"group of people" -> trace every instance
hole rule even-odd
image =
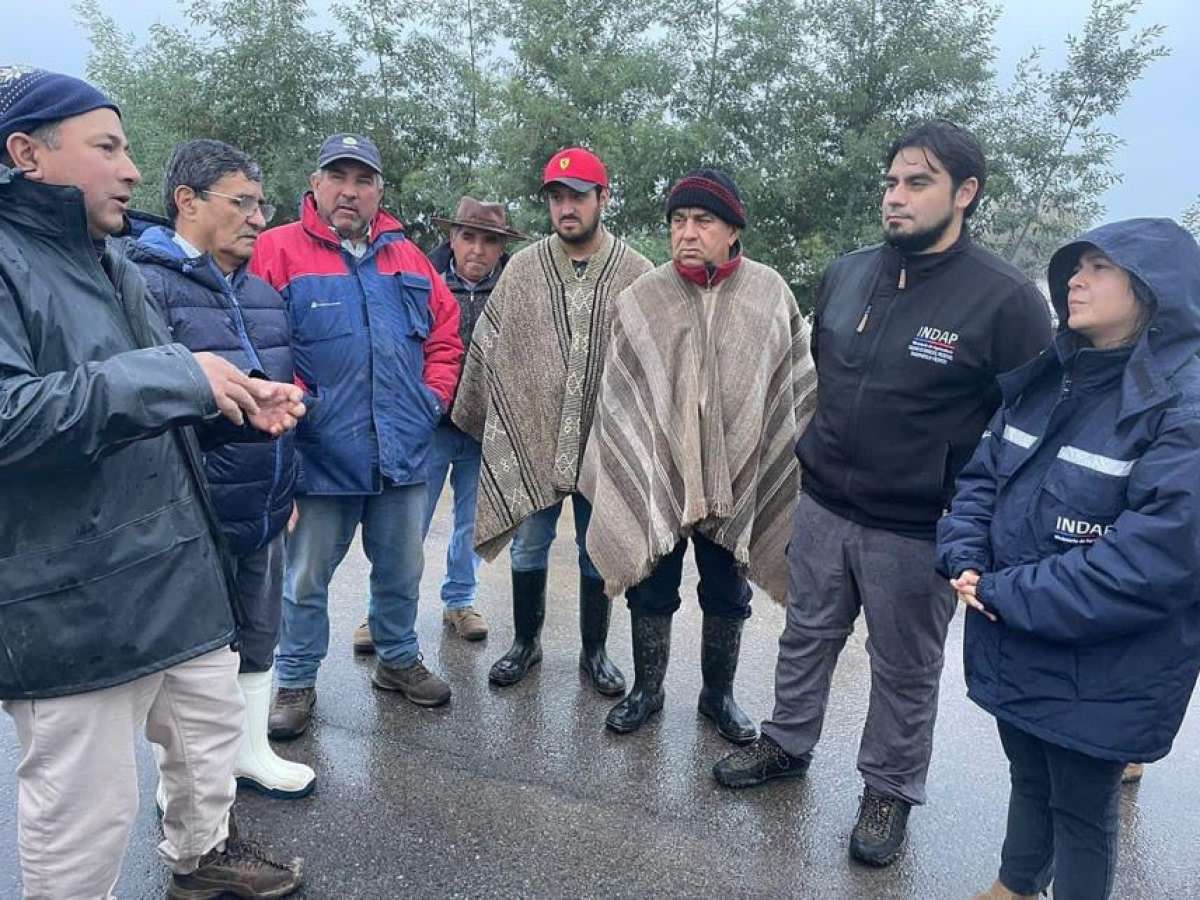
[[[39,69],[0,68],[0,697],[19,738],[19,844],[26,897],[111,897],[138,802],[133,751],[140,731],[154,744],[171,898],[282,897],[300,886],[300,861],[275,862],[239,836],[231,811],[238,786],[283,799],[309,795],[317,773],[271,748],[309,728],[329,639],[329,583],[359,530],[371,577],[354,650],[376,654],[371,683],[427,707],[450,701],[451,684],[424,665],[415,626],[426,536],[447,477],[453,489],[453,523],[442,587],[443,621],[465,640],[484,640],[490,627],[475,607],[478,563],[510,549],[513,644],[488,673],[497,686],[517,684],[541,659],[550,549],[567,499],[574,518],[579,570],[580,666],[597,693],[618,698],[605,723],[616,734],[634,733],[660,711],[688,543],[700,574],[702,713],[737,749],[713,766],[714,779],[732,790],[806,775],[821,729],[837,658],[863,611],[872,688],[857,761],[864,787],[848,851],[859,862],[887,866],[902,852],[910,808],[924,803],[946,635],[958,601],[965,605],[968,695],[996,718],[1013,785],[994,899],[1037,896],[1053,881],[1058,898],[1106,898],[1113,888],[1122,768],[1167,754],[1200,670],[1200,247],[1169,219],[1105,225],[1058,250],[1048,266],[1051,307],[1027,277],[973,241],[966,223],[983,198],[987,164],[975,137],[946,120],[920,122],[885,151],[881,243],[835,260],[821,278],[810,325],[781,275],[745,255],[741,237],[752,221],[736,182],[717,168],[695,168],[673,184],[664,203],[672,260],[656,267],[603,225],[612,190],[603,160],[580,146],[557,152],[542,170],[551,235],[536,241],[510,227],[505,204],[466,197],[439,223],[448,239],[427,257],[385,209],[382,154],[366,135],[335,133],[321,144],[297,222],[273,228],[260,165],[230,144],[196,139],[175,147],[163,180],[164,219],[127,209],[138,180],[116,105],[87,82]],[[771,717],[758,728],[732,694],[753,584],[786,608]],[[605,651],[614,597],[631,610],[633,688]]]

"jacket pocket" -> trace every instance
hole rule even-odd
[[[233,632],[232,614],[215,544],[207,538],[207,526],[196,501],[190,498],[169,505],[89,540],[0,560],[0,582],[7,586],[0,610],[0,696],[53,696],[117,684],[156,670],[195,653],[195,649],[227,643]]]
[[[314,299],[305,304],[293,304],[292,310],[293,336],[298,343],[308,343],[327,340],[351,334],[353,329],[343,301]]]
[[[1114,522],[1127,505],[1126,495],[1127,477],[1109,475],[1060,459],[1052,464],[1043,483],[1039,498],[1031,513],[1039,547],[1061,552],[1076,546],[1092,544],[1109,532]]]

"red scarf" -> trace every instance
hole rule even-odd
[[[742,257],[741,252],[726,262],[716,266],[707,265],[697,266],[685,266],[677,262],[673,263],[676,272],[684,279],[694,283],[703,288],[714,287],[734,273],[740,264]]]

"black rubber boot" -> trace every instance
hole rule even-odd
[[[624,693],[626,685],[624,675],[606,654],[606,643],[611,615],[612,601],[605,595],[603,581],[580,574],[580,628],[581,640],[580,667],[590,678],[596,691],[605,696],[619,696]]]
[[[542,569],[527,571],[512,571],[514,641],[511,649],[490,668],[489,680],[497,685],[506,686],[515,684],[525,677],[530,668],[541,661],[540,633],[545,616],[546,590],[548,570]]]
[[[701,665],[704,685],[699,698],[698,708],[700,713],[714,722],[720,735],[734,744],[752,743],[757,737],[757,728],[733,698],[732,691],[740,650],[740,642],[744,620],[717,617],[705,614],[703,619]]]
[[[672,616],[647,615],[635,611],[632,615],[632,637],[635,672],[635,684],[629,695],[610,710],[605,722],[608,728],[619,733],[629,733],[637,730],[652,716],[661,710],[664,702],[663,683],[669,660]]]

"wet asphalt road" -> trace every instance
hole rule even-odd
[[[685,572],[684,607],[676,618],[665,710],[659,719],[632,736],[616,736],[602,727],[611,700],[593,693],[578,673],[576,574],[569,514],[555,543],[542,665],[520,685],[502,690],[489,685],[486,671],[512,640],[507,559],[482,567],[479,607],[494,628],[487,642],[468,645],[442,626],[438,592],[449,525],[446,495],[430,535],[419,628],[426,663],[450,679],[455,695],[446,708],[425,711],[369,686],[370,658],[353,658],[348,640],[362,613],[368,571],[357,546],[336,575],[331,594],[332,649],[321,671],[314,724],[301,740],[276,746],[286,755],[312,765],[318,773],[317,793],[301,801],[270,801],[244,791],[237,802],[241,828],[281,857],[305,857],[305,898],[479,897],[622,897],[967,898],[991,883],[997,868],[1007,797],[1007,772],[992,719],[965,700],[961,666],[962,614],[955,619],[948,648],[927,806],[912,813],[907,851],[889,870],[869,870],[847,861],[846,846],[861,790],[854,759],[870,681],[861,627],[848,643],[837,672],[823,738],[807,778],[737,793],[720,788],[710,779],[710,765],[731,749],[697,713],[700,623],[693,566]],[[1125,789],[1121,857],[1115,896],[1122,898],[1200,897],[1200,712],[1195,701],[1170,758],[1149,768],[1143,784]],[[739,700],[756,720],[771,710],[773,667],[783,611],[759,595],[745,634],[737,684]],[[118,892],[122,898],[162,897],[168,874],[153,850],[159,836],[153,801],[155,777],[148,747],[142,747],[141,804]],[[17,748],[10,718],[0,715],[0,899],[20,896],[15,832]],[[615,609],[609,650],[633,684],[628,612]]]

